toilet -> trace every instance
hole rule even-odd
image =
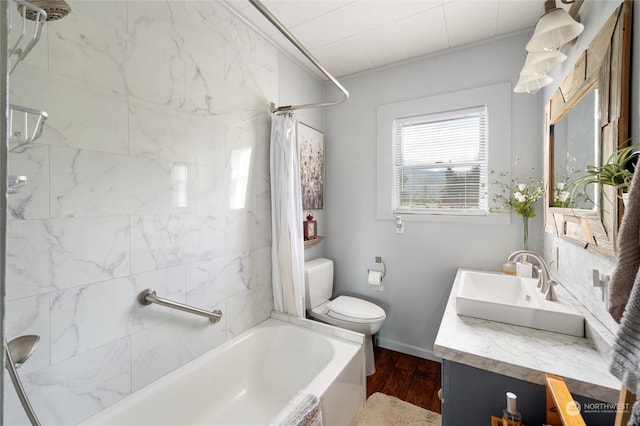
[[[324,258],[318,258],[305,262],[305,277],[306,309],[309,316],[317,320],[339,327],[364,334],[365,338],[366,375],[375,374],[375,365],[372,336],[380,330],[386,317],[385,311],[376,304],[358,298],[347,296],[340,296],[330,301],[332,293],[334,269],[332,260]]]

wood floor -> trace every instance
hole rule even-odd
[[[437,413],[441,413],[441,404],[437,394],[441,386],[441,364],[436,362],[378,347],[374,347],[376,363],[376,373],[367,377],[367,397],[374,393],[379,392],[396,397],[410,403],[427,409]]]

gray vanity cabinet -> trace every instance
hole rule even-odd
[[[491,424],[491,416],[500,417],[506,404],[506,392],[514,392],[517,396],[518,410],[522,413],[524,426],[539,426],[545,424],[546,408],[546,393],[545,386],[532,383],[450,361],[445,359],[442,363],[442,414],[443,426],[487,426]],[[579,402],[581,407],[594,407],[598,409],[582,410],[582,415],[587,425],[592,426],[611,426],[615,419],[615,412],[605,412],[613,405],[574,395],[574,399]]]

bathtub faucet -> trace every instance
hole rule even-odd
[[[530,257],[536,260],[539,266],[538,278],[540,285],[540,291],[545,294],[545,300],[556,301],[557,299],[553,286],[557,284],[557,282],[551,278],[548,264],[546,262],[543,258],[534,252],[526,250],[521,250],[512,253],[508,258],[508,262],[515,262],[519,259]]]

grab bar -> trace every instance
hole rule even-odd
[[[159,297],[157,295],[155,291],[147,288],[138,295],[138,302],[145,306],[154,303],[167,307],[189,313],[209,318],[211,323],[217,323],[222,318],[222,312],[217,309],[213,311],[208,311]]]
[[[299,105],[292,105],[276,107],[272,103],[272,112],[290,111],[298,109],[332,106],[342,103],[348,100],[349,96],[348,92],[317,60],[293,35],[259,0],[249,0],[250,3],[284,35],[309,61],[337,87],[342,93],[342,98],[334,101]]]

